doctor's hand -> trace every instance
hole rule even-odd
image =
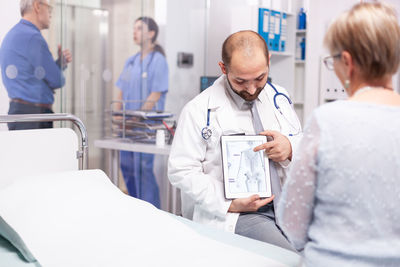
[[[288,159],[291,160],[292,156],[292,149],[291,144],[288,138],[279,132],[275,131],[264,131],[259,134],[267,136],[268,140],[269,140],[271,136],[273,140],[267,142],[254,148],[255,153],[256,152],[260,150],[265,150],[266,153],[269,159],[273,160],[275,162],[280,162],[284,161]]]
[[[230,212],[238,213],[243,212],[252,212],[257,211],[260,207],[264,206],[269,203],[274,199],[274,195],[268,198],[262,199],[257,195],[253,195],[247,198],[241,198],[235,199],[232,201],[230,206],[228,210]]]

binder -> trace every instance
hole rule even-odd
[[[269,22],[268,33],[269,31],[268,38],[268,48],[271,52],[272,51],[274,50],[275,34],[275,15],[276,11],[271,10],[269,16]]]
[[[274,36],[272,44],[272,50],[275,51],[280,51],[280,44],[281,26],[281,13],[277,11],[272,11],[271,14],[274,19],[274,26],[273,30]],[[271,38],[271,35],[270,36]]]
[[[265,8],[259,8],[258,28],[258,32],[264,39],[267,44],[268,44],[269,26],[269,24],[270,10]]]
[[[284,52],[286,49],[287,31],[287,15],[286,13],[282,13],[281,16],[281,27],[280,44],[279,51]]]

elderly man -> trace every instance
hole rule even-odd
[[[269,52],[264,39],[253,31],[242,31],[233,34],[226,39],[222,48],[222,60],[219,64],[223,74],[214,84],[188,103],[182,110],[171,150],[168,173],[171,183],[181,190],[183,216],[198,222],[218,227],[225,230],[280,246],[288,249],[292,248],[275,222],[274,205],[280,193],[280,178],[284,177],[285,169],[290,163],[292,153],[301,133],[301,128],[286,91],[281,87],[267,83],[269,71]],[[268,136],[269,141],[256,149],[264,149],[270,161],[270,173],[274,197],[262,199],[257,195],[231,200],[225,199],[224,194],[220,140],[221,135],[240,134],[252,135],[261,133]],[[279,110],[274,104],[278,104]]]
[[[54,101],[54,90],[63,86],[65,82],[62,71],[72,59],[71,53],[67,50],[62,51],[60,45],[58,49],[59,60],[54,61],[47,44],[40,31],[49,28],[51,17],[52,7],[47,0],[20,0],[20,7],[22,18],[7,34],[3,41],[0,52],[0,60],[3,82],[7,90],[10,99],[9,114],[24,114],[53,113],[52,109],[52,105]],[[9,130],[43,128],[52,128],[52,122],[45,122],[39,123],[34,122],[30,123],[9,123]]]

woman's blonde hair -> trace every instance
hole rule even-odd
[[[385,4],[384,3],[361,3],[356,5],[350,10],[344,13],[331,24],[325,36],[324,43],[332,54],[346,51],[350,53],[355,63],[359,68],[363,79],[368,80],[373,80],[381,78],[386,75],[392,75],[397,71],[400,61],[400,29],[395,10],[391,7]]]

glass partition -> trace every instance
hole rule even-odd
[[[59,50],[69,49],[73,59],[68,65],[60,65],[63,71],[59,75],[66,78],[61,89],[54,89],[52,109],[58,113],[71,113],[82,119],[88,129],[89,137],[89,168],[102,168],[107,171],[110,164],[106,156],[108,152],[94,145],[95,141],[115,137],[125,140],[120,130],[122,126],[117,124],[116,133],[112,132],[114,122],[118,122],[121,118],[110,113],[115,109],[122,110],[124,106],[118,101],[125,100],[126,110],[153,111],[161,111],[175,115],[171,120],[177,120],[184,105],[203,90],[221,74],[218,65],[223,40],[234,31],[245,28],[258,29],[253,25],[257,20],[257,1],[225,0],[215,1],[201,0],[60,0],[55,1],[37,0],[42,8],[52,8],[50,28],[41,31],[54,60],[58,57]],[[166,158],[159,160],[155,157],[154,168],[159,183],[169,184],[166,175]],[[151,129],[144,133],[152,137],[151,142],[155,142],[156,132]],[[133,132],[138,128],[137,120],[132,122],[134,126],[129,129]],[[120,105],[112,105],[113,101]],[[246,14],[238,19],[243,12]],[[158,27],[155,31],[154,24]]]
[[[101,150],[97,149],[93,146],[93,140],[101,138],[105,135],[105,110],[111,98],[112,90],[112,73],[110,61],[109,22],[109,11],[103,8],[99,5],[84,5],[70,1],[61,1],[55,5],[56,14],[59,14],[60,20],[53,24],[49,30],[48,37],[50,47],[57,48],[59,44],[70,50],[73,57],[72,61],[64,72],[66,80],[65,86],[56,93],[56,100],[54,106],[55,112],[67,113],[71,113],[79,117],[87,127],[90,139],[89,146],[89,168],[100,168],[103,162]]]

